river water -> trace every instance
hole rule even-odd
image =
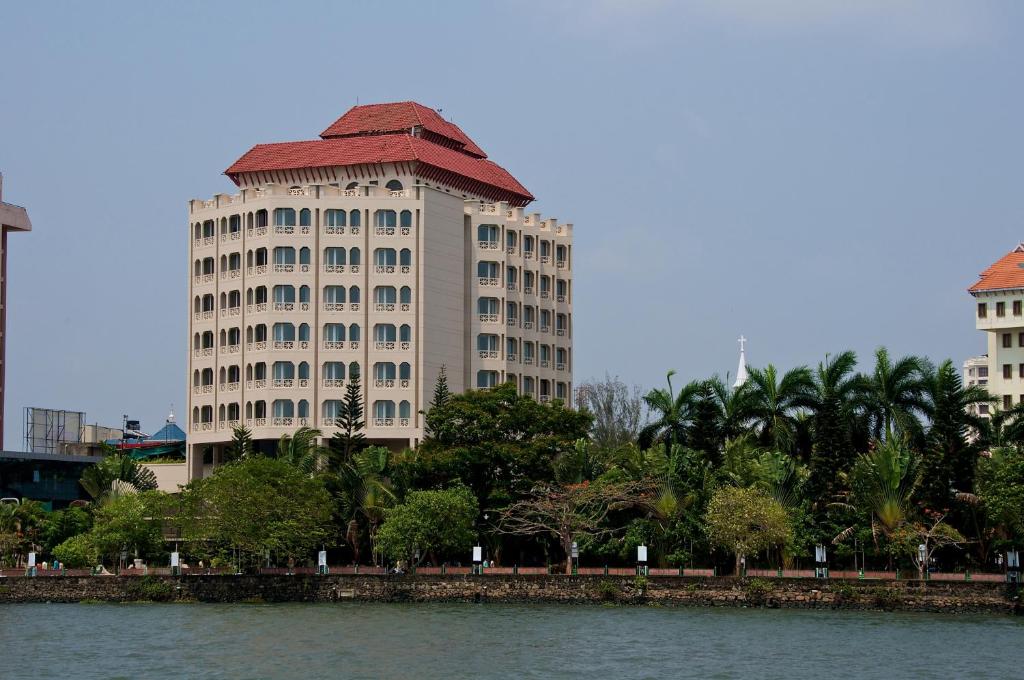
[[[791,679],[854,678],[858,680],[914,678],[1024,678],[1024,621],[1014,618],[858,612],[535,605],[353,604],[256,605],[90,604],[0,605],[0,678],[175,678],[408,678],[412,679],[569,678],[783,678]]]

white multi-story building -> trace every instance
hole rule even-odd
[[[977,386],[988,389],[988,378],[989,374],[988,359],[988,355],[980,355],[966,360],[963,365],[963,383],[964,387]],[[981,404],[977,405],[971,405],[967,407],[969,413],[986,417],[990,415],[991,407],[987,404]]]
[[[987,334],[987,355],[969,360],[965,365],[965,383],[971,378],[966,372],[972,363],[979,381],[983,378],[988,383],[982,383],[997,400],[997,408],[1006,409],[1024,401],[1024,244],[1021,244],[983,272],[978,282],[968,289],[976,299],[976,327]],[[979,375],[982,369],[986,376]]]
[[[201,476],[220,461],[236,425],[248,425],[259,446],[271,447],[280,436],[306,424],[331,435],[348,379],[357,371],[362,381],[368,440],[395,447],[414,445],[423,433],[422,417],[441,367],[445,365],[451,389],[486,388],[508,381],[540,401],[569,400],[572,390],[572,226],[524,210],[534,197],[460,130],[429,108],[406,102],[354,107],[322,133],[319,140],[254,146],[226,171],[241,191],[190,202],[189,292],[190,317],[188,453],[190,478]]]

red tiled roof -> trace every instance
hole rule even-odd
[[[969,292],[974,292],[1013,289],[1024,289],[1024,243],[1016,248],[989,267],[980,276],[979,281],[969,288]]]
[[[357,136],[402,133],[408,134],[412,127],[420,127],[424,132],[422,137],[478,158],[487,158],[486,154],[455,124],[445,120],[434,110],[413,101],[366,105],[353,107],[319,135],[325,139]]]
[[[491,161],[469,155],[421,138],[400,134],[373,135],[256,145],[224,172],[237,184],[240,173],[402,162],[416,163],[416,173],[420,176],[467,190],[493,200],[504,200],[514,205],[525,205],[535,198],[510,173]]]

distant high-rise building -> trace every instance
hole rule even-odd
[[[225,171],[241,192],[190,202],[189,295],[190,319],[188,435],[190,477],[196,478],[221,461],[236,424],[251,428],[257,448],[272,448],[280,436],[306,424],[332,434],[348,381],[357,372],[362,380],[367,440],[394,447],[414,445],[423,434],[422,410],[427,407],[439,370],[446,365],[450,389],[485,388],[508,382],[540,401],[569,400],[572,392],[572,227],[524,210],[534,197],[456,126],[431,109],[412,102],[356,106],[321,133],[319,140],[256,145]]]
[[[988,389],[988,378],[989,374],[988,359],[988,355],[980,355],[966,360],[963,365],[963,383],[964,387],[977,386]],[[970,414],[986,417],[990,417],[991,407],[987,404],[968,405],[967,409]]]
[[[0,448],[2,448],[5,420],[4,415],[6,359],[7,319],[8,245],[8,232],[31,231],[31,223],[25,208],[15,205],[3,202],[3,177],[0,173],[0,231],[2,235],[0,239]]]

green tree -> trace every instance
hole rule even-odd
[[[367,444],[363,430],[365,426],[361,382],[359,371],[353,367],[350,372],[340,414],[335,423],[338,431],[334,433],[328,444],[328,449],[332,465],[336,467],[351,460],[354,455],[366,448]]]
[[[243,425],[239,425],[233,428],[231,442],[225,452],[225,462],[230,462],[242,459],[253,455],[254,450],[251,431]]]
[[[293,435],[283,434],[280,438],[277,445],[277,458],[286,461],[297,469],[307,474],[312,474],[320,468],[324,450],[316,441],[323,433],[318,429],[302,426]]]
[[[897,435],[906,438],[914,438],[920,433],[921,425],[917,415],[927,413],[928,407],[925,394],[925,383],[922,372],[923,366],[921,359],[910,356],[893,361],[883,346],[876,351],[876,363],[874,371],[867,381],[867,409],[872,421],[872,434],[875,439],[891,439]]]
[[[818,364],[813,376],[812,405],[811,403],[813,439],[810,462],[810,477],[808,491],[812,501],[818,503],[819,510],[823,511],[839,490],[836,486],[840,474],[849,470],[855,458],[852,433],[854,427],[856,411],[863,401],[866,385],[864,379],[855,373],[857,360],[854,351],[844,351]]]
[[[95,502],[102,502],[111,492],[112,487],[117,482],[122,482],[118,486],[124,488],[124,484],[130,485],[131,490],[140,491],[156,490],[157,486],[156,476],[151,470],[129,456],[119,453],[110,453],[99,462],[84,471],[80,480],[82,486]]]
[[[676,444],[685,445],[696,415],[697,403],[703,395],[705,387],[701,381],[694,381],[687,384],[676,395],[671,380],[676,373],[673,369],[667,373],[667,389],[659,388],[652,389],[643,399],[656,418],[640,430],[638,442],[641,449],[648,449],[656,442],[663,443],[668,451]]]
[[[870,523],[872,536],[877,540],[879,535],[890,536],[908,521],[913,495],[921,479],[919,459],[900,441],[893,439],[877,443],[874,450],[859,456],[849,475],[849,508],[857,512]],[[838,535],[833,542],[837,544],[851,535],[855,527],[849,527]]]
[[[89,535],[91,543],[98,554],[116,563],[119,554],[124,550],[137,557],[148,558],[159,554],[162,549],[162,521],[166,513],[168,496],[158,491],[146,491],[137,493],[128,493],[111,497],[96,509],[93,527]]]
[[[762,445],[787,453],[793,452],[797,437],[798,418],[797,414],[800,409],[811,405],[813,388],[810,372],[806,367],[797,367],[780,376],[774,365],[769,364],[765,369],[752,369],[749,373],[751,422]]]
[[[478,502],[466,486],[457,486],[449,489],[434,491],[415,491],[409,494],[404,502],[386,510],[384,522],[377,535],[377,543],[381,552],[396,561],[403,560],[410,564],[415,564],[415,555],[418,551],[422,558],[430,554],[441,557],[465,554],[472,545],[475,537],[474,522],[478,513]]]
[[[52,552],[54,557],[62,563],[66,568],[82,568],[94,566],[98,563],[99,555],[93,541],[91,534],[85,533],[69,537],[53,548]]]
[[[712,543],[735,554],[736,575],[741,575],[741,564],[745,556],[758,553],[773,547],[782,547],[792,540],[792,530],[787,512],[780,503],[762,490],[754,488],[723,487],[714,493],[709,503],[705,518],[708,536]]]
[[[587,437],[591,422],[590,414],[569,409],[557,400],[545,405],[517,393],[514,385],[507,383],[488,390],[472,390],[452,397],[445,406],[433,409],[425,416],[430,434],[419,447],[415,472],[416,484],[421,488],[438,488],[460,481],[469,487],[485,508],[500,508],[510,500],[528,490],[537,482],[553,480],[553,462],[563,453],[573,451],[577,440]]]
[[[979,537],[987,544],[989,538],[995,538],[1006,543],[1018,542],[1024,539],[1024,452],[1015,447],[1002,447],[992,450],[990,457],[981,457],[977,464],[977,500],[985,516],[984,526],[979,526]]]
[[[51,551],[58,545],[71,537],[87,533],[91,529],[93,522],[92,515],[81,507],[70,507],[65,509],[53,511],[46,518],[41,529],[41,540],[44,550]]]
[[[331,501],[321,479],[309,476],[287,461],[263,457],[253,457],[218,467],[210,477],[191,481],[181,493],[181,509],[177,518],[186,540],[239,550],[250,564],[257,563],[267,550],[281,557],[302,557],[329,540]]]

